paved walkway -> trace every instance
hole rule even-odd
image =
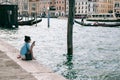
[[[21,68],[20,66],[7,56],[4,52],[0,51],[0,80],[38,80],[36,79],[35,78],[35,77]]]
[[[37,60],[27,61],[23,61],[19,59],[16,58],[19,53],[19,51],[12,46],[5,42],[1,40],[0,41],[0,80],[66,80],[65,78],[60,75],[59,75],[55,73],[50,69],[42,64],[38,63]]]

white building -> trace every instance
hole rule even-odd
[[[113,4],[114,8],[114,12],[116,13],[120,13],[120,0],[115,0]]]
[[[79,15],[83,17],[86,16],[87,16],[88,10],[88,0],[74,0],[76,1],[75,4],[75,15]]]
[[[119,17],[120,19],[120,0],[115,0],[113,3],[114,9],[113,9],[116,16],[117,17]]]
[[[97,7],[97,1],[95,0],[88,0],[88,15],[94,14],[97,13],[97,9],[96,11]]]
[[[75,16],[76,18],[83,17],[87,16],[88,10],[88,0],[75,0]],[[66,0],[66,15],[68,15],[69,9],[69,4],[68,0]]]
[[[66,0],[66,15],[68,15],[69,11],[69,0]]]

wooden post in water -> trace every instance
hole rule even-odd
[[[48,9],[48,29],[50,26],[50,14],[49,10],[50,12],[50,7],[46,8]]]
[[[68,19],[68,23],[67,27],[68,25],[67,30],[67,53],[68,55],[72,55],[73,53],[73,39],[72,41],[73,33],[73,27],[74,21],[73,23],[74,18],[75,6],[75,0],[69,0],[69,12]]]

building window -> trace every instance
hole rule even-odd
[[[61,4],[61,1],[58,2]]]
[[[28,6],[25,2],[24,6],[24,10],[28,10]]]
[[[64,7],[62,7],[62,10],[64,10]]]
[[[82,6],[84,4],[82,1]]]
[[[32,10],[35,11],[36,9],[36,4],[34,2],[32,5]]]
[[[61,6],[59,6],[59,10],[61,10]]]

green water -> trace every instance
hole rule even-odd
[[[50,28],[47,27],[47,19],[43,19],[42,22],[36,25],[30,26],[21,26],[16,30],[14,30],[0,29],[0,37],[1,39],[6,41],[14,46],[18,49],[20,49],[20,48],[24,42],[24,35],[28,35],[32,37],[32,41],[36,40],[36,45],[34,49],[34,53],[36,58],[38,62],[42,63],[52,69],[54,72],[59,74],[65,77],[70,80],[120,80],[120,32],[120,28],[100,27],[84,27],[77,24],[74,24],[73,31],[73,56],[68,57],[67,55],[66,57],[67,51],[67,20],[59,19],[50,19]]]

